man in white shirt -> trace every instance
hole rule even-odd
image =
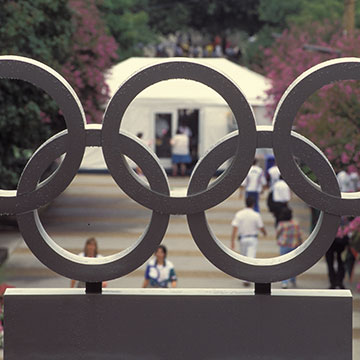
[[[273,199],[275,202],[279,202],[286,203],[290,201],[291,197],[291,191],[289,187],[286,183],[281,177],[275,184],[273,188]]]
[[[257,165],[257,159],[255,159],[251,168],[250,169],[248,174],[241,186],[245,188],[245,197],[248,198],[249,196],[253,197],[255,201],[254,210],[259,213],[259,194],[262,193],[263,188],[266,184],[266,181],[263,170]],[[240,189],[240,199],[242,196],[242,189]]]
[[[273,189],[273,206],[274,210],[273,213],[275,217],[276,221],[275,222],[275,227],[276,227],[279,221],[279,217],[282,211],[282,209],[288,206],[288,203],[291,199],[291,191],[289,187],[286,183],[282,178],[280,175],[280,179],[274,184]]]
[[[280,179],[280,172],[278,167],[275,163],[271,168],[268,169],[269,181],[269,186],[271,192],[273,189],[274,184]]]
[[[231,224],[232,226],[231,245],[231,249],[234,250],[235,248],[235,239],[238,238],[239,240],[239,250],[240,254],[246,256],[256,258],[256,253],[258,241],[258,237],[259,229],[266,237],[266,230],[264,227],[262,219],[259,213],[254,210],[255,201],[250,195],[246,200],[246,208],[241,210],[236,213]]]

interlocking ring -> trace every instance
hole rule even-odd
[[[322,191],[313,184],[309,184],[304,176],[296,165],[291,149],[291,142],[290,133],[296,114],[301,106],[310,95],[323,86],[338,80],[360,80],[360,59],[356,58],[342,58],[324,62],[310,69],[297,78],[289,87],[279,102],[274,117],[274,144],[273,148],[277,164],[284,179],[295,193],[310,206],[337,215],[357,215],[360,211],[360,199],[356,193],[343,193],[339,196],[326,191]],[[284,148],[289,151],[283,151]]]
[[[288,279],[305,271],[315,264],[326,252],[335,237],[340,221],[340,216],[322,212],[318,223],[307,241],[290,253],[274,258],[262,259],[250,258],[239,254],[229,249],[218,240],[209,227],[204,212],[196,214],[188,215],[188,224],[194,240],[201,251],[216,267],[234,277],[253,282],[268,283]],[[291,138],[294,155],[306,163],[314,172],[318,178],[323,190],[335,195],[340,195],[337,179],[331,166],[320,150],[299,134],[292,132]],[[221,141],[206,154],[198,163],[190,183],[188,193],[206,188],[212,176],[214,169],[234,155],[237,131]],[[257,135],[257,148],[273,148],[273,134],[272,127],[258,127]]]
[[[0,191],[0,214],[17,214],[20,231],[30,249],[49,268],[67,277],[87,282],[99,282],[123,276],[143,264],[152,254],[165,235],[170,214],[187,214],[188,223],[195,242],[206,257],[221,270],[237,278],[262,283],[284,280],[305,271],[319,260],[334,239],[340,220],[340,215],[360,215],[359,198],[340,193],[335,174],[329,162],[320,150],[307,139],[291,131],[291,126],[297,110],[310,94],[323,85],[335,80],[360,78],[360,60],[352,58],[328,61],[311,69],[298,78],[283,96],[276,111],[274,128],[256,127],[253,112],[242,92],[232,81],[214,69],[187,61],[171,61],[149,67],[136,73],[120,87],[109,103],[104,116],[103,126],[85,126],[83,109],[74,92],[64,79],[51,69],[36,61],[21,57],[3,56],[0,60],[0,78],[14,78],[28,81],[43,89],[55,99],[65,116],[68,130],[54,136],[43,144],[33,155],[27,164],[19,182],[17,192]],[[235,116],[239,130],[223,138],[200,159],[190,179],[187,198],[170,197],[166,175],[156,158],[138,139],[127,133],[119,133],[122,119],[127,107],[139,93],[147,87],[158,82],[176,78],[193,80],[203,83],[218,92],[228,103]],[[273,259],[250,259],[233,252],[221,243],[212,232],[206,220],[205,210],[217,205],[233,193],[242,182],[251,166],[257,147],[273,148],[277,163],[284,178],[297,195],[312,206],[322,211],[318,224],[309,239],[291,253]],[[86,146],[101,146],[109,171],[121,189],[136,201],[153,211],[150,223],[141,238],[131,247],[117,254],[102,258],[86,258],[72,254],[58,246],[47,234],[40,221],[37,209],[55,199],[68,185],[77,173]],[[305,177],[296,164],[294,155],[311,167],[319,180],[321,188]],[[56,172],[39,185],[39,179],[49,164],[63,154],[65,158]],[[137,178],[127,165],[124,154],[135,161],[142,169],[149,182],[150,187]],[[231,165],[213,184],[209,185],[210,179],[221,164],[231,158]]]
[[[87,282],[99,282],[116,278],[126,275],[140,266],[150,257],[165,235],[169,220],[169,215],[153,212],[149,224],[142,237],[134,245],[119,253],[101,258],[87,258],[73,254],[65,250],[55,243],[46,232],[41,223],[37,209],[33,211],[16,215],[19,228],[27,245],[40,261],[56,272],[66,277]],[[35,190],[39,178],[48,167],[52,161],[66,152],[68,135],[65,131],[54,137],[37,151],[30,160],[21,177],[18,188],[19,194],[25,194]],[[150,186],[156,191],[167,194],[169,190],[165,175],[155,158],[151,155],[137,138],[129,134],[118,134],[118,140],[122,145],[120,151],[139,164],[143,160],[146,164],[142,169],[149,182]],[[88,125],[86,131],[86,146],[100,146],[101,126]]]
[[[54,99],[59,106],[64,116],[67,127],[68,137],[65,157],[62,162],[60,167],[56,173],[50,179],[46,180],[34,190],[20,195],[14,191],[0,190],[0,213],[15,214],[38,208],[45,205],[64,191],[74,178],[81,164],[85,148],[85,134],[84,127],[86,122],[84,112],[81,104],[75,92],[65,79],[51,68],[37,61],[23,57],[17,56],[0,56],[0,79],[16,79],[26,81],[42,89]]]
[[[236,85],[224,75],[203,65],[184,61],[170,61],[149,67],[135,74],[120,87],[110,101],[105,113],[102,132],[102,147],[105,161],[109,170],[116,182],[132,199],[150,209],[164,213],[177,214],[187,214],[203,211],[216,205],[224,200],[238,188],[247,174],[252,164],[256,148],[256,126],[253,112],[245,97]],[[237,141],[236,155],[231,164],[220,179],[216,181],[206,190],[187,197],[172,197],[152,191],[144,187],[132,176],[127,163],[123,156],[118,157],[120,144],[116,141],[123,116],[131,101],[144,89],[158,82],[178,78],[197,81],[211,88],[220,94],[228,104],[234,115],[240,131]]]

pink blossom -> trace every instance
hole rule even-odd
[[[353,166],[360,170],[360,124],[358,120],[360,109],[360,87],[358,81],[348,80],[325,85],[306,100],[299,110],[294,123],[298,131],[307,137],[323,150],[337,172],[347,166]],[[305,28],[293,27],[284,31],[276,41],[274,47],[263,50],[266,56],[265,65],[265,72],[273,86],[268,92],[269,100],[268,112],[271,117],[281,97],[290,84],[303,72],[312,66],[329,59],[338,57],[337,53],[320,53],[308,51],[302,46],[307,43],[319,45],[342,51],[342,56],[355,56],[360,57],[360,47],[358,46],[360,38],[360,31],[356,30],[351,34],[345,35],[338,24],[325,23],[321,24],[314,23],[311,27]]]
[[[106,34],[105,25],[96,6],[96,0],[89,0],[85,1],[75,0],[69,0],[69,6],[74,10],[73,21],[76,30],[73,39],[73,47],[72,51],[73,55],[64,66],[62,70],[63,74],[73,87],[80,99],[84,107],[87,122],[91,123],[102,122],[102,117],[103,109],[109,97],[109,90],[105,83],[105,79],[104,75],[106,71],[117,57],[116,51],[118,46],[113,38]]]

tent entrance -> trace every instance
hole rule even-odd
[[[189,168],[193,168],[199,157],[198,149],[199,151],[199,109],[178,109],[178,127],[180,131],[188,135],[190,140],[190,153],[193,161],[189,166]]]
[[[191,170],[196,163],[199,157],[199,109],[178,109],[177,112],[167,111],[154,113],[155,125],[155,153],[161,161],[164,167],[170,169],[171,167],[171,145],[170,143],[171,137],[175,135],[178,129],[189,136],[190,152],[192,159],[192,163],[188,165],[188,170]]]
[[[155,113],[155,152],[158,158],[171,158],[171,149],[170,140],[172,136],[173,132],[173,117],[171,112],[167,113],[163,113],[157,112],[159,113]]]

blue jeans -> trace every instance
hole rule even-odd
[[[294,250],[293,248],[282,246],[280,246],[280,255],[284,255],[292,251],[293,250]],[[290,280],[294,285],[296,282],[296,278],[294,277],[290,279]],[[284,281],[283,279],[282,284],[288,285],[289,280],[285,280]]]
[[[259,209],[259,193],[254,191],[246,191],[246,200],[250,195],[255,201],[254,210],[259,213],[260,212]]]

